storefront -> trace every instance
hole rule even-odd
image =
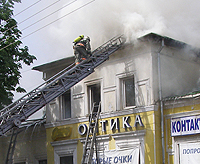
[[[166,107],[171,106],[175,106],[173,107],[175,108],[165,109],[165,121],[166,125],[165,129],[166,135],[166,154],[167,160],[171,162],[169,163],[180,164],[186,164],[190,163],[194,164],[198,164],[200,160],[200,116],[199,112],[200,107],[198,98],[193,97],[189,98],[183,97],[183,98],[176,100],[174,98],[174,101],[167,102]]]
[[[126,116],[124,111],[119,114],[112,117],[106,117],[106,115],[102,115],[98,122],[97,145],[97,157],[95,152],[92,161],[93,159],[93,164],[97,164],[97,159],[99,163],[108,163],[112,164],[117,163],[144,164],[145,160],[154,163],[154,159],[156,152],[156,144],[155,139],[159,136],[155,136],[154,111],[153,105],[152,108],[147,111],[140,113],[135,113],[132,111],[126,111],[127,112],[131,113]],[[47,147],[48,157],[48,163],[62,163],[62,161],[71,161],[79,164],[82,158],[83,151],[85,142],[85,138],[88,127],[88,121],[72,124],[50,128],[46,127],[47,129],[47,135],[51,136],[48,141]]]

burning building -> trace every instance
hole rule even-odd
[[[199,50],[179,41],[153,33],[150,33],[140,38],[133,44],[126,44],[110,56],[109,60],[96,67],[93,73],[81,80],[62,95],[56,98],[45,106],[46,112],[46,147],[42,147],[47,151],[46,157],[49,164],[75,163],[80,164],[82,159],[84,146],[89,125],[88,119],[93,103],[100,104],[100,116],[98,120],[98,125],[96,139],[97,156],[92,157],[92,163],[132,163],[136,163],[140,164],[149,163],[178,163],[177,160],[183,158],[177,153],[181,150],[189,151],[184,147],[178,150],[177,145],[183,140],[182,135],[170,133],[172,129],[177,132],[180,128],[178,121],[174,122],[181,116],[188,116],[192,112],[195,116],[198,112],[198,104],[193,111],[189,107],[182,109],[183,102],[176,101],[179,106],[171,108],[175,101],[169,101],[164,98],[171,97],[176,97],[176,95],[183,95],[187,93],[198,89],[198,82],[200,75],[200,65]],[[70,57],[35,67],[33,69],[43,72],[43,77],[45,81],[74,62],[74,57]],[[19,152],[27,150],[25,145],[15,145],[22,148],[15,150],[15,155],[14,159],[20,158]],[[196,133],[192,136],[198,138],[200,134]],[[35,147],[40,147],[40,145],[35,144]],[[188,138],[186,134],[184,137]]]

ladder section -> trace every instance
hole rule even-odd
[[[93,105],[92,111],[89,116],[89,127],[86,138],[85,145],[83,152],[83,155],[81,164],[91,164],[92,159],[94,152],[94,146],[96,149],[97,150],[96,141],[96,137],[98,121],[100,113],[101,103],[98,103],[100,104],[95,106],[95,102]],[[97,151],[96,152],[96,157],[97,155]]]
[[[8,150],[6,158],[5,164],[13,164],[13,159],[14,153],[16,142],[17,136],[19,132],[18,133],[18,128],[13,128],[13,130],[10,141]]]
[[[111,54],[118,50],[123,45],[125,41],[122,36],[118,36],[113,38],[107,42],[93,51],[92,54],[88,60],[83,60],[80,64],[76,65],[74,63],[55,75],[51,78],[18,100],[9,105],[0,111],[0,136],[5,135],[5,133],[12,129],[14,127],[19,127],[21,123],[27,119],[30,116],[46,105],[48,103],[55,99],[56,97],[60,96],[68,90],[77,83],[89,75],[94,72],[94,68],[95,68],[107,60]]]

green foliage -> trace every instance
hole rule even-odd
[[[22,92],[27,92],[22,88],[16,86],[19,84],[19,80],[21,77],[20,69],[22,68],[22,63],[26,63],[24,64],[29,65],[37,58],[34,56],[29,54],[27,46],[23,47],[21,47],[22,42],[20,41],[21,33],[17,26],[17,22],[12,18],[13,14],[13,11],[14,3],[19,3],[22,1],[20,0],[0,0],[0,25],[1,23],[0,30],[0,109],[7,105],[11,103],[13,99],[13,91]]]

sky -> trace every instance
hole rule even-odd
[[[18,23],[18,27],[22,32],[22,38],[23,46],[28,46],[30,54],[34,55],[38,58],[30,67],[24,66],[21,71],[22,75],[20,82],[20,86],[24,87],[29,92],[43,82],[42,77],[42,73],[32,70],[33,67],[74,55],[73,54],[72,43],[75,38],[82,34],[91,38],[91,46],[93,50],[113,37],[122,34],[126,37],[127,42],[134,42],[137,38],[142,36],[151,32],[170,37],[177,40],[182,41],[196,47],[200,47],[200,16],[199,12],[200,2],[199,0],[148,0],[70,0],[47,0],[34,0],[22,0],[22,3],[15,4],[14,13],[14,17]],[[22,94],[15,94],[15,99],[21,98]]]

